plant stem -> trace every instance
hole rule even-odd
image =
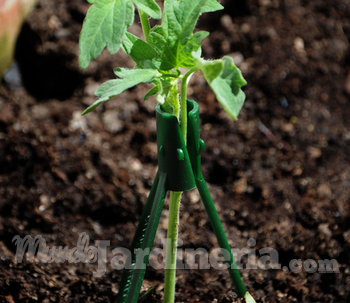
[[[141,24],[145,39],[146,42],[148,42],[148,39],[150,31],[150,26],[148,16],[147,14],[140,10],[138,10],[140,18]]]
[[[193,68],[188,71],[184,75],[181,82],[181,98],[180,103],[181,111],[180,115],[181,127],[181,131],[185,142],[187,145],[187,95],[188,79],[192,74],[194,72],[198,69],[194,68]]]
[[[165,282],[164,291],[164,303],[173,303],[175,300],[176,272],[177,244],[178,238],[179,216],[179,212],[182,192],[176,192],[170,191],[169,213],[169,217],[167,237],[166,252]],[[185,143],[187,142],[187,93],[188,79],[191,74],[198,69],[192,68],[186,73],[184,75],[181,82],[180,113],[180,124],[181,130]]]
[[[176,272],[177,245],[178,236],[179,220],[179,212],[181,197],[182,192],[176,192],[170,191],[169,213],[169,217],[167,237],[166,248],[166,257],[165,276],[164,299],[164,303],[173,303],[175,299]]]

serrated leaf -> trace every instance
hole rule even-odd
[[[92,5],[89,9],[86,17],[84,21],[82,30],[80,35],[79,46],[79,65],[83,68],[87,67],[91,60],[97,58],[106,46],[111,54],[115,54],[120,47],[123,38],[128,27],[133,23],[134,17],[134,6],[130,0],[94,0]]]
[[[199,59],[201,58],[194,58],[196,65],[202,72],[207,81],[208,82],[213,80],[218,77],[221,73],[224,67],[224,64],[222,60],[212,60],[214,61]]]
[[[187,39],[191,36],[194,29],[196,23],[200,15],[208,0],[190,0],[192,1],[184,0],[166,0],[164,7],[164,13],[162,25],[167,34],[171,47],[177,43],[179,38],[183,46],[187,41]]]
[[[237,117],[243,105],[245,99],[245,95],[241,88],[243,86],[247,84],[243,77],[240,70],[235,66],[231,57],[226,56],[220,60],[208,61],[199,58],[195,58],[196,66],[202,71],[205,78],[215,94],[217,99],[221,104],[227,113],[236,121]]]
[[[164,33],[164,37],[168,39],[170,44],[170,46],[172,46],[176,43],[178,39],[178,35],[176,34],[181,32],[181,27],[179,22],[176,17],[176,13],[174,13],[178,10],[179,2],[175,0],[169,0],[164,3],[163,19],[162,20],[161,27]],[[174,35],[171,34],[175,33]],[[172,29],[172,31],[169,30]]]
[[[159,54],[161,63],[160,69],[165,70],[182,67],[186,68],[190,68],[195,65],[191,53],[199,51],[203,39],[209,34],[203,31],[193,35],[192,33],[203,8],[207,2],[213,0],[194,0],[190,1],[184,0],[168,0],[165,2],[162,25],[154,27],[151,31],[149,37],[150,44],[155,47],[155,48]]]
[[[160,60],[159,60],[161,64],[160,64],[159,68],[162,70],[169,70],[175,67],[176,67],[177,58],[176,57],[173,51],[170,47],[168,40],[166,39],[166,35],[162,27],[158,26],[154,26],[150,32],[148,39],[152,46],[155,48],[159,55]]]
[[[155,19],[160,19],[162,15],[161,12],[161,10],[157,3],[153,0],[132,0],[139,9],[147,14],[151,17]]]
[[[221,10],[224,8],[217,0],[208,0],[204,7],[203,7],[201,12],[203,13],[208,12],[212,12],[216,11]]]
[[[123,44],[122,47],[125,52],[132,58],[137,65],[141,66],[141,62],[144,61],[151,61],[158,57],[158,54],[155,49],[146,42],[140,39],[136,36],[128,32],[127,32],[123,40]]]
[[[191,56],[192,52],[196,52],[199,50],[203,40],[209,35],[209,32],[204,31],[200,31],[191,36],[190,38],[185,45],[179,45],[178,49],[177,64],[179,66],[185,68],[190,68],[196,65],[195,64],[193,57]]]
[[[140,83],[146,82],[150,82],[157,73],[157,70],[149,69],[129,69],[119,68],[115,70],[116,75],[122,78],[118,79],[110,80],[102,84],[97,90],[95,94],[99,99],[95,101],[92,105],[83,112],[83,115],[91,111],[99,105],[104,102],[114,97],[128,89]]]
[[[188,37],[190,37],[192,33],[204,6],[207,2],[207,0],[195,0],[197,1],[191,0],[193,1],[182,1],[180,6],[180,10],[184,13],[182,19],[182,31],[180,36],[180,40],[181,44],[185,44],[187,41]]]

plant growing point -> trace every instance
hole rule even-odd
[[[201,71],[204,77],[227,113],[236,120],[245,99],[245,94],[241,89],[246,83],[240,71],[235,65],[232,58],[227,56],[217,60],[206,60],[201,57],[201,43],[210,34],[205,31],[194,32],[196,22],[202,13],[217,11],[223,8],[217,0],[165,0],[163,11],[154,0],[88,0],[92,4],[85,18],[79,41],[80,50],[79,63],[82,68],[86,68],[91,60],[96,59],[105,47],[114,55],[120,48],[135,61],[135,68],[114,68],[117,78],[106,82],[100,86],[95,93],[97,100],[82,113],[88,113],[99,105],[140,83],[150,83],[154,87],[145,95],[144,100],[155,94],[158,104],[156,108],[159,169],[131,245],[133,268],[124,270],[119,290],[118,302],[137,302],[149,256],[140,256],[137,251],[152,247],[164,201],[166,190],[170,192],[168,238],[172,241],[167,245],[164,295],[164,302],[175,302],[176,253],[179,219],[179,209],[182,192],[197,187],[220,247],[230,252],[230,277],[240,298],[246,297],[247,301],[254,302],[251,296],[247,293],[234,260],[224,231],[200,169],[200,152],[205,146],[199,135],[199,113],[197,103],[187,99],[187,86],[191,75],[197,71]],[[134,20],[135,6],[139,14],[145,41],[127,31]],[[161,24],[151,28],[148,18],[161,19]]]

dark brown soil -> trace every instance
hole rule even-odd
[[[231,120],[221,108],[200,74],[193,76],[189,92],[191,97],[199,102],[201,110],[201,135],[208,147],[202,152],[203,171],[232,246],[236,248],[248,248],[247,239],[255,238],[257,254],[259,249],[269,247],[277,249],[283,270],[242,269],[243,279],[252,295],[260,302],[350,302],[350,162],[350,127],[349,123],[350,71],[349,41],[350,33],[350,2],[346,0],[222,0],[226,10],[202,16],[198,28],[212,31],[203,48],[203,57],[210,58],[232,55],[249,83],[245,88],[247,100],[237,122]],[[112,56],[105,52],[83,72],[77,64],[79,30],[89,4],[82,0],[41,0],[24,25],[17,47],[16,58],[21,73],[23,85],[17,86],[10,82],[3,83],[0,92],[0,302],[114,302],[122,272],[109,267],[101,278],[92,277],[98,264],[70,264],[15,262],[16,247],[12,240],[14,236],[41,235],[49,246],[75,247],[80,233],[85,232],[90,236],[90,246],[97,240],[110,240],[110,249],[129,246],[155,174],[157,165],[154,100],[143,102],[142,97],[149,87],[141,85],[124,93],[87,116],[81,117],[80,113],[94,101],[93,93],[99,84],[113,77],[112,67],[122,66],[133,67],[132,62],[122,53]],[[182,270],[178,271],[177,302],[237,302],[227,271]],[[197,191],[184,194],[181,216],[181,236],[184,248],[216,248],[217,244]],[[285,270],[292,259],[315,260],[336,259],[339,265],[339,273],[305,272],[295,273]],[[156,289],[143,302],[162,302],[164,271],[148,269],[142,290],[157,284]],[[154,247],[159,247],[164,237],[168,213],[165,209]],[[133,25],[132,32],[140,33],[139,25]]]

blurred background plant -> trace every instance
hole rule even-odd
[[[34,6],[38,0],[0,0],[0,79],[4,73],[10,66],[13,60],[15,47],[17,38],[21,28],[22,24],[25,19],[27,15]]]

